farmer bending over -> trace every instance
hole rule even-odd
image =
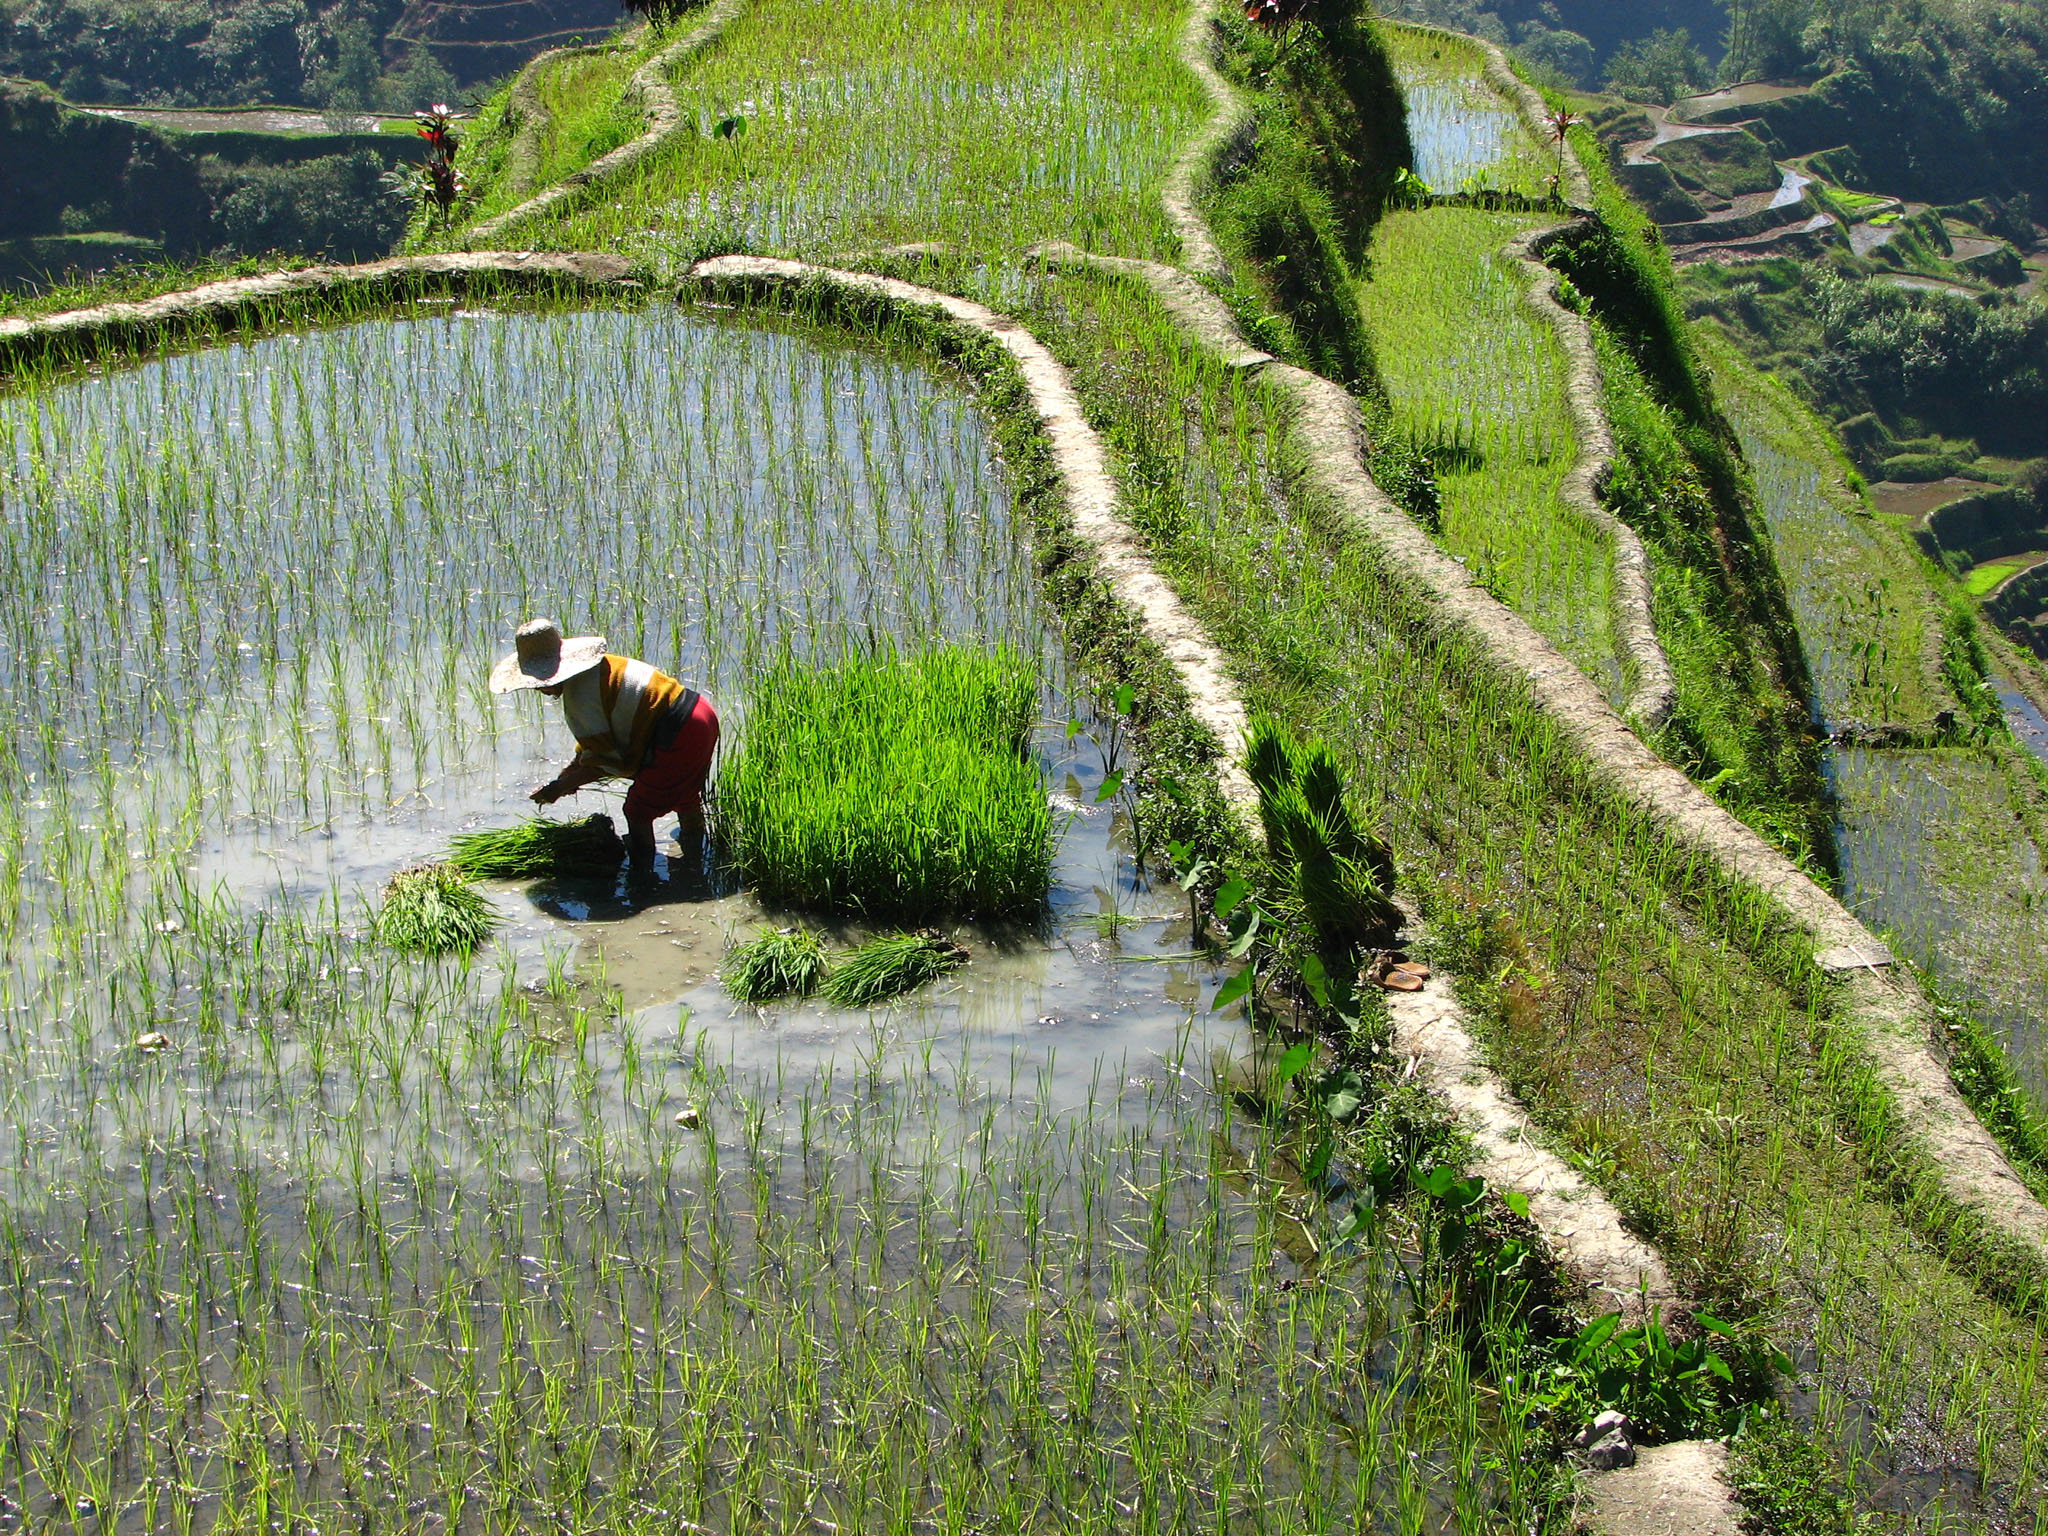
[[[643,661],[607,653],[602,636],[564,637],[553,619],[533,619],[518,628],[515,653],[499,661],[489,681],[494,694],[532,688],[560,700],[579,749],[574,759],[555,779],[532,792],[531,799],[544,806],[606,777],[632,780],[624,805],[632,867],[648,868],[654,855],[654,821],[670,812],[678,812],[682,834],[703,833],[702,795],[721,728],[710,700]]]

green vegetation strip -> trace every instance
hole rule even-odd
[[[630,89],[644,105],[647,128],[641,135],[564,177],[560,182],[522,203],[465,231],[467,242],[486,242],[498,239],[514,227],[542,215],[562,211],[593,192],[628,173],[661,150],[669,140],[695,125],[684,118],[670,79],[671,72],[713,44],[744,7],[745,0],[715,0],[695,26],[663,48],[633,73]]]
[[[1027,748],[1038,701],[1038,682],[1015,652],[980,653],[950,646],[902,658],[887,652],[816,667],[785,656],[758,677],[750,690],[740,741],[720,769],[716,792],[717,823],[724,850],[747,884],[769,902],[864,914],[1022,916],[1038,909],[1049,885],[1054,828],[1046,790]]]

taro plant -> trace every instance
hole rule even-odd
[[[1791,1359],[1762,1340],[1745,1337],[1737,1328],[1701,1312],[1692,1318],[1703,1332],[1691,1338],[1674,1338],[1656,1311],[1637,1327],[1623,1329],[1618,1311],[1596,1319],[1553,1347],[1554,1362],[1537,1394],[1558,1425],[1589,1424],[1601,1411],[1615,1409],[1627,1414],[1639,1436],[1652,1441],[1686,1435],[1727,1433],[1735,1427],[1753,1393],[1743,1390],[1746,1383],[1791,1371]]]

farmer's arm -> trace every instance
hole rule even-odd
[[[612,738],[608,735],[579,745],[580,749],[573,760],[549,783],[534,791],[530,798],[538,804],[546,805],[573,793],[590,784],[619,774],[620,770],[613,759],[611,748]]]

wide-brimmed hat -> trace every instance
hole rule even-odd
[[[499,694],[523,689],[544,687],[562,683],[600,664],[605,653],[605,638],[597,635],[564,638],[556,621],[544,618],[527,621],[516,632],[514,653],[499,660],[490,677],[491,692]]]

